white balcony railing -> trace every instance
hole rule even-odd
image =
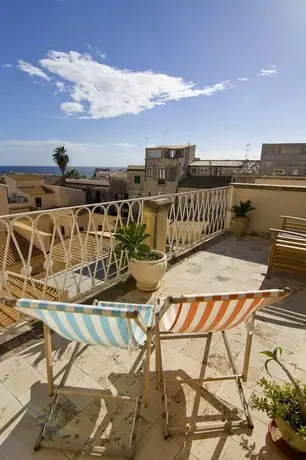
[[[40,299],[57,300],[69,299],[80,302],[95,295],[108,286],[123,279],[128,273],[128,262],[124,253],[116,254],[115,247],[114,234],[122,225],[143,220],[145,202],[152,197],[66,208],[10,215],[0,217],[0,297],[8,296],[15,297],[32,297]],[[173,201],[169,212],[167,237],[167,252],[169,257],[184,251],[224,230],[228,208],[228,188],[223,188],[175,194],[169,196]]]

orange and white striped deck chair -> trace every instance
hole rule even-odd
[[[194,427],[193,432],[199,432],[208,430],[219,430],[229,426],[236,427],[246,424],[253,429],[253,422],[243,390],[242,382],[247,380],[253,332],[252,324],[253,314],[257,311],[289,295],[291,290],[285,287],[282,291],[277,289],[230,293],[199,295],[184,295],[177,297],[169,297],[163,300],[159,299],[155,314],[156,318],[156,384],[160,389],[163,407],[164,433],[165,438],[172,434],[185,433],[190,432],[190,427],[174,427],[169,425],[169,417],[167,401],[167,383],[164,377],[162,362],[161,340],[188,338],[207,337],[206,361],[213,332],[221,332],[233,374],[217,377],[204,377],[205,372],[195,379],[190,378],[177,380],[174,382],[197,384],[226,380],[235,380],[246,419],[234,420]],[[244,357],[243,370],[241,374],[237,370],[226,334],[227,330],[234,328],[243,323],[247,325],[247,334]]]

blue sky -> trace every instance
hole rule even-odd
[[[261,142],[300,142],[306,140],[306,114],[304,102],[306,98],[306,2],[301,0],[146,0],[2,0],[0,8],[0,75],[1,101],[0,124],[0,165],[51,165],[52,147],[65,143],[74,165],[121,166],[143,162],[145,141],[156,146],[162,143],[164,130],[167,143],[176,144],[189,142],[197,144],[197,154],[203,158],[242,158],[246,143],[251,143],[250,157],[259,158]]]

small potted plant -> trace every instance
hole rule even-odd
[[[269,417],[274,420],[281,434],[283,439],[290,447],[296,451],[306,453],[306,385],[300,385],[299,381],[296,381],[281,360],[282,348],[277,346],[272,352],[268,351],[261,352],[268,357],[265,366],[268,373],[268,363],[272,361],[276,362],[282,369],[287,376],[290,382],[282,385],[273,381],[270,381],[263,377],[259,382],[260,385],[263,389],[263,397],[259,396],[253,396],[251,400],[251,406],[255,409],[266,412]]]
[[[130,271],[136,281],[136,285],[139,290],[146,291],[155,291],[159,286],[160,281],[166,272],[167,266],[167,258],[165,253],[157,250],[151,250],[145,241],[150,235],[145,233],[146,225],[139,223],[133,223],[121,227],[114,236],[117,243],[116,250],[121,252],[124,251],[129,259]]]
[[[247,215],[250,211],[255,210],[250,200],[248,200],[245,202],[240,201],[240,205],[233,205],[231,211],[236,215],[231,219],[230,229],[235,237],[240,237],[244,236],[247,230],[249,223],[249,218]]]

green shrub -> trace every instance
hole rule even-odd
[[[145,233],[146,225],[139,223],[132,223],[118,229],[114,236],[117,243],[116,250],[120,252],[124,251],[127,255],[130,260],[132,258],[140,260],[158,260],[158,255],[152,252],[149,246],[144,242],[151,234]]]
[[[256,209],[252,206],[252,204],[250,200],[248,200],[245,202],[240,201],[240,205],[233,205],[232,207],[232,211],[235,215],[237,217],[245,217],[251,211]]]
[[[302,436],[306,437],[306,386],[299,383],[292,375],[281,360],[282,352],[282,347],[277,347],[270,351],[264,351],[261,353],[268,357],[265,363],[266,370],[269,374],[268,366],[269,362],[273,361],[277,363],[288,377],[290,383],[281,385],[273,381],[270,381],[263,377],[259,382],[260,385],[263,389],[264,396],[257,396],[253,395],[251,399],[251,407],[264,412],[272,419],[281,418],[297,433]]]

